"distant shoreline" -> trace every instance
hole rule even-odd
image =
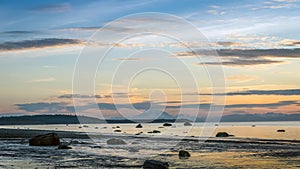
[[[133,123],[163,123],[167,122],[169,123],[180,122],[184,122],[188,121],[191,122],[195,120],[195,122],[211,122],[209,121],[204,121],[207,119],[202,118],[198,118],[193,120],[189,120],[189,118],[160,119],[151,120],[147,119],[131,119],[133,120],[125,119],[100,119],[92,117],[84,116],[79,116],[79,120],[76,115],[35,115],[31,116],[20,116],[0,117],[0,125],[31,125],[54,124],[103,124],[110,123],[108,124]],[[240,114],[226,115],[221,118],[220,122],[254,122],[252,123],[259,122],[268,122],[275,121],[273,122],[286,121],[300,121],[300,114],[290,114],[270,113],[265,114],[243,114],[245,115]],[[213,122],[215,121],[210,121]]]

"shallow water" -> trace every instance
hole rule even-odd
[[[28,139],[0,139],[0,168],[140,168],[145,159],[155,159],[170,162],[170,168],[276,168],[299,168],[300,164],[300,122],[257,122],[253,128],[253,123],[221,123],[216,127],[214,123],[209,125],[210,129],[217,129],[212,133],[210,138],[202,137],[200,143],[197,136],[203,131],[203,123],[197,123],[191,127],[182,125],[184,123],[177,123],[170,127],[161,128],[163,124],[159,123],[155,124],[142,124],[144,128],[138,129],[135,128],[136,124],[97,124],[75,125],[46,125],[14,126],[1,126],[1,128],[13,128],[28,129],[51,130],[89,132],[93,139],[65,138],[61,138],[62,141],[69,144],[72,148],[71,150],[58,150],[57,147],[34,147],[28,145]],[[111,138],[119,138],[125,141],[127,145],[109,145],[105,142]],[[192,157],[188,159],[178,159],[178,152],[181,148],[187,150],[191,153]],[[227,138],[217,138],[213,136],[219,131],[225,131],[236,136]],[[157,129],[162,133],[146,133]],[[285,129],[284,133],[278,133],[277,129]],[[114,132],[115,128],[123,131],[121,132]],[[143,131],[143,134],[136,136],[135,134]],[[181,140],[186,135],[185,140]]]

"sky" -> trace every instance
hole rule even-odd
[[[29,1],[1,0],[0,5],[0,94],[0,116],[47,114],[78,114],[99,117],[134,117],[150,109],[156,111],[165,111],[172,115],[196,116],[236,114],[260,114],[270,112],[292,114],[300,114],[300,80],[299,76],[300,50],[300,36],[299,31],[300,23],[300,0],[243,0],[201,0],[197,1],[189,0],[178,1],[164,0],[140,1],[136,0],[112,1],[77,0],[67,1],[61,0]]]

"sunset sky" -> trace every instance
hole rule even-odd
[[[159,109],[163,108],[172,115],[178,114],[178,110],[181,106],[186,116],[195,116],[199,105],[199,113],[207,113],[211,105],[222,106],[211,102],[213,96],[225,99],[226,95],[224,114],[266,113],[271,112],[293,114],[300,114],[300,32],[300,0],[266,0],[250,1],[226,0],[142,1],[82,1],[78,0],[66,1],[59,0],[27,1],[1,0],[0,5],[0,85],[0,115],[47,114],[74,114],[73,98],[82,101],[78,106],[81,114],[98,117],[99,110],[94,110],[93,101],[97,104],[105,117],[113,117],[121,115],[128,117],[135,116],[149,108],[150,104]],[[73,76],[81,62],[87,69],[98,62],[92,60],[111,45],[115,47],[103,60],[95,74],[82,71]],[[94,93],[78,93],[72,90],[74,77],[84,83],[87,76],[94,76]],[[212,92],[211,78],[217,78],[216,82],[226,80],[225,91]],[[181,38],[186,38],[185,45],[168,37],[161,36],[158,32],[176,34]],[[138,72],[149,65],[153,67],[164,67],[167,71],[152,70]],[[134,36],[121,42],[116,42],[117,38],[125,34]],[[136,32],[151,32],[152,30],[156,32],[137,36]],[[214,74],[214,70],[224,72],[224,77]],[[187,22],[183,25],[175,25],[182,21]],[[193,79],[188,73],[193,71]],[[194,80],[197,84],[197,89],[193,84]],[[126,100],[128,96],[131,105]],[[200,33],[194,34],[195,29]],[[178,21],[171,18],[178,17]],[[137,111],[131,110],[133,106]]]

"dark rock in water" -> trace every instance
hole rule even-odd
[[[168,123],[164,123],[163,126],[172,126],[172,124]]]
[[[120,139],[113,138],[108,140],[107,139],[107,144],[112,145],[121,145],[126,144],[126,142]]]
[[[191,126],[193,125],[189,122],[185,122],[184,125],[185,126]]]
[[[157,130],[153,130],[152,134],[153,133],[161,133],[161,132]]]
[[[159,126],[161,127],[157,127],[160,128],[165,128],[163,126]]]
[[[120,126],[116,126],[116,128],[120,128]]]
[[[120,130],[114,130],[114,132],[123,132]]]
[[[257,125],[252,125],[252,127],[255,127]]]
[[[140,124],[139,124],[135,127],[137,128],[141,128],[144,127]]]
[[[178,156],[179,154],[179,158],[189,158],[191,156],[189,152],[184,150],[180,150]]]
[[[88,128],[90,126],[84,125],[83,126],[83,127]]]
[[[147,133],[161,133],[161,132],[157,130],[154,130],[149,132]]]
[[[281,130],[277,130],[277,132],[285,132],[285,130],[283,129],[279,129]]]
[[[70,146],[62,144],[61,143],[58,147],[58,149],[72,149]]]
[[[95,129],[98,129],[98,127],[95,127]]]
[[[136,133],[135,135],[139,135],[143,133],[144,132],[138,132],[140,133]]]
[[[60,141],[59,136],[55,133],[47,133],[49,134],[39,135],[34,137],[29,140],[29,145],[34,146],[56,146],[60,145]]]
[[[91,148],[102,148],[102,146],[97,145],[95,146],[91,146]]]
[[[139,150],[135,148],[130,148],[129,147],[128,152],[139,152]]]
[[[169,167],[169,166],[168,162],[163,162],[155,160],[146,160],[143,165],[143,169],[168,169]]]
[[[76,140],[72,140],[68,143],[71,144],[90,144],[88,142],[80,141]]]
[[[226,132],[218,132],[216,135],[216,137],[229,137],[230,135]]]

